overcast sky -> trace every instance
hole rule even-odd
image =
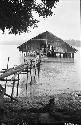
[[[18,44],[22,44],[22,43],[27,41],[29,39],[47,30],[48,31],[49,31],[55,35],[63,39],[63,40],[67,39],[71,39],[80,40],[80,0],[58,0],[61,2],[57,3],[56,9],[53,9],[53,10],[55,14],[55,15],[52,16],[45,20],[41,18],[39,18],[37,14],[34,13],[35,17],[38,19],[40,19],[40,23],[38,24],[38,28],[33,29],[29,29],[32,31],[29,33],[24,33],[20,35],[15,35],[17,36],[13,35],[7,34],[7,32],[4,34],[3,35],[1,30],[0,33],[0,44],[13,44],[17,43]]]

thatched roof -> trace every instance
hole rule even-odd
[[[77,50],[71,46],[67,43],[65,42],[61,39],[51,33],[47,31],[45,32],[44,32],[35,37],[31,39],[19,46],[18,47],[21,52],[23,48],[23,51],[26,51],[26,45],[30,47],[30,46],[34,47],[32,46],[39,44],[41,46],[47,44],[49,44],[55,47],[56,48],[60,48],[64,51],[62,52],[71,52],[75,53]],[[38,47],[39,50],[41,48],[37,46],[36,45],[35,48],[36,50],[36,47]]]

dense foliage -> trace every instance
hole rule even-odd
[[[33,11],[37,12],[40,15],[38,16],[43,16],[45,18],[51,15],[52,15],[53,11],[52,13],[52,7],[55,7],[55,5],[58,1],[59,3],[59,0],[41,0],[41,2],[37,4],[37,1],[35,0],[0,0],[0,29],[4,32],[6,27],[6,29],[9,29],[9,33],[17,34],[17,33],[21,34],[20,33],[28,31],[28,28],[32,26],[35,27],[38,21],[39,20],[37,20],[33,17],[32,12]]]

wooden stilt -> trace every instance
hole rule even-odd
[[[34,69],[34,83],[36,80],[35,81],[36,78],[36,66]]]
[[[56,59],[56,52],[54,52],[54,56]]]
[[[34,85],[36,82],[36,77],[34,75]]]
[[[31,76],[30,87],[32,84],[32,76]]]
[[[31,74],[31,65],[30,67],[30,76]]]
[[[6,90],[7,78],[6,79],[5,88],[5,92]]]
[[[63,53],[63,58],[65,58],[65,53]]]
[[[35,80],[35,75],[34,77],[34,82]]]
[[[27,89],[28,77],[28,65],[27,67],[27,77],[26,88],[26,96],[27,94]]]
[[[72,53],[72,58],[74,58],[74,53]]]
[[[65,58],[67,58],[67,53],[65,53]]]
[[[60,54],[60,59],[61,57],[61,52]]]
[[[9,64],[9,58],[11,57],[8,57],[7,69],[9,68],[8,62]]]
[[[35,76],[36,74],[36,67],[35,69]]]
[[[19,82],[19,73],[18,75],[18,79],[17,88],[17,92],[16,96],[18,96],[18,92]]]
[[[12,90],[11,97],[14,97],[13,96],[14,90],[15,80],[13,82]],[[11,101],[13,101],[12,98],[11,99]]]
[[[28,48],[26,43],[26,58],[27,56],[27,48]]]
[[[69,53],[69,58],[71,58],[71,53]]]
[[[26,84],[26,96],[27,94],[27,82]]]
[[[30,76],[31,74],[32,64],[32,60],[30,60]]]
[[[24,54],[24,64],[25,62],[25,52]]]
[[[37,66],[38,72],[38,79],[39,77],[40,67],[40,63],[39,61]]]
[[[67,58],[71,58],[71,53],[67,53]]]

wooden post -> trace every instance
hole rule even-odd
[[[7,78],[6,79],[5,88],[5,92],[6,90]]]
[[[18,75],[18,79],[17,88],[17,92],[16,96],[18,96],[18,92],[19,82],[19,73]]]
[[[27,67],[27,77],[26,88],[26,96],[27,94],[27,89],[28,77],[28,65]]]
[[[27,56],[27,43],[26,45],[26,58]]]
[[[26,96],[27,94],[27,82],[26,84]]]
[[[32,76],[31,76],[30,87],[32,84]]]
[[[46,57],[47,55],[47,41],[48,43],[47,36],[47,31],[46,34]]]
[[[67,53],[67,57],[70,58],[71,58],[71,53]]]
[[[30,76],[31,74],[31,65],[30,67]]]
[[[34,78],[33,76],[34,80],[34,84],[36,80],[35,79],[35,74],[36,76],[35,71],[35,66],[34,64],[33,70],[33,74]]]
[[[34,77],[34,83],[35,81],[35,75]]]
[[[74,58],[74,53],[72,53],[72,58]]]
[[[31,74],[31,70],[32,64],[32,60],[30,60],[30,76]]]
[[[60,54],[60,59],[61,57],[61,52]]]
[[[65,59],[66,57],[66,51],[65,53]]]
[[[25,52],[24,54],[24,63],[25,61]]]
[[[65,57],[67,58],[67,53],[65,53]]]
[[[65,58],[65,53],[63,53],[63,58]]]
[[[71,53],[69,53],[69,58],[71,58]]]
[[[9,62],[9,58],[11,57],[8,57],[7,69],[9,68],[9,63],[8,65]]]
[[[39,78],[40,66],[40,62],[37,63],[38,74],[38,78]]]
[[[35,69],[35,76],[36,74],[36,67]]]
[[[56,59],[56,52],[54,52],[54,56]]]
[[[15,80],[13,82],[12,90],[11,97],[14,97],[13,96],[14,90]],[[11,99],[11,101],[13,101],[12,98]]]

